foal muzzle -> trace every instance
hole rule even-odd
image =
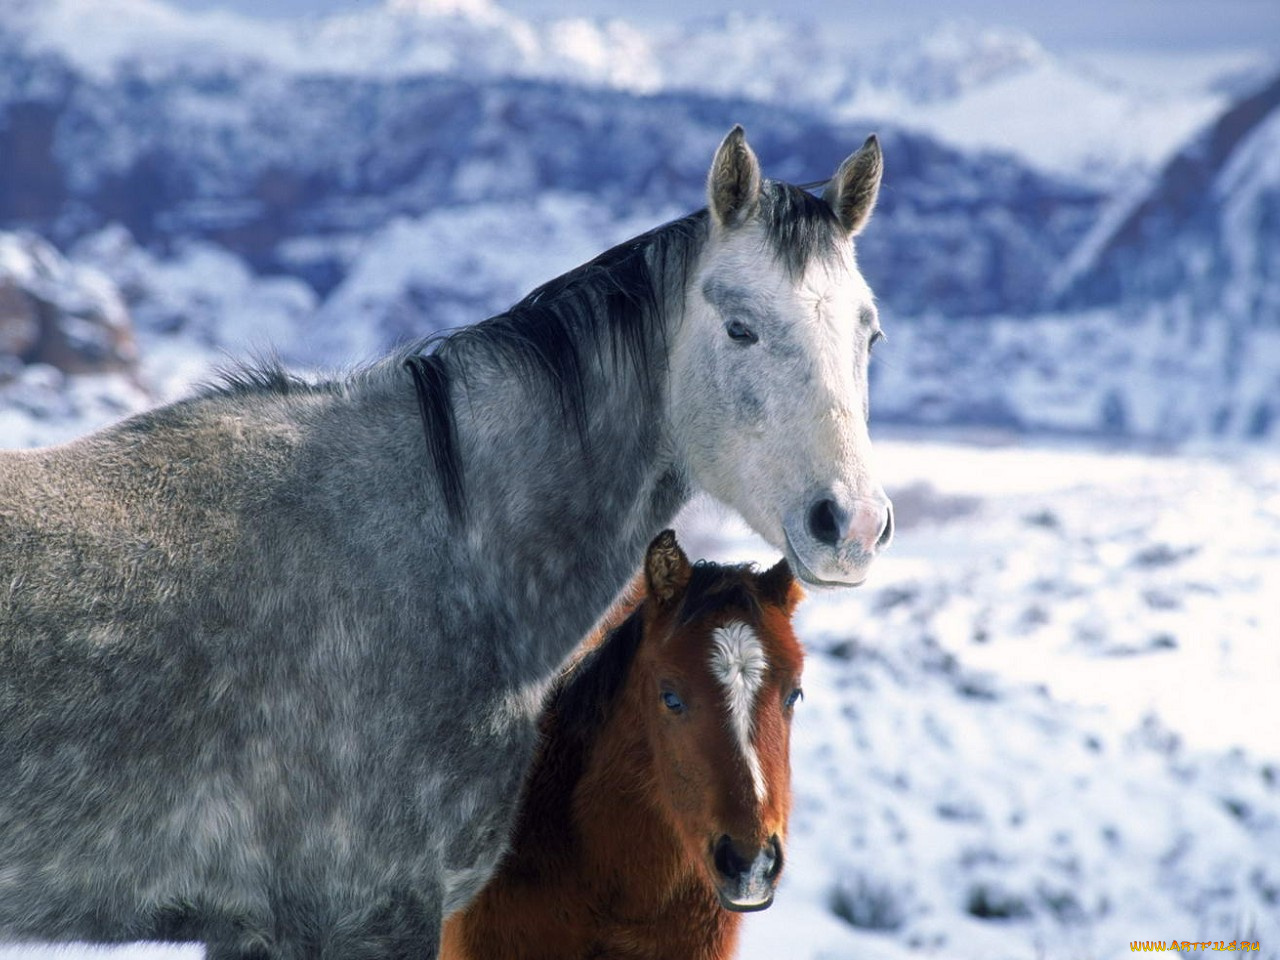
[[[729,836],[721,837],[714,847],[713,856],[716,871],[717,891],[721,904],[725,909],[737,912],[748,912],[766,909],[772,904],[776,885],[783,863],[782,846],[777,836],[772,837],[753,855],[744,856]]]

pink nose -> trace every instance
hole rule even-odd
[[[893,515],[891,502],[886,499],[855,498],[844,504],[829,496],[817,499],[809,510],[807,523],[810,534],[820,542],[834,548],[849,546],[868,556],[889,544],[893,533]]]

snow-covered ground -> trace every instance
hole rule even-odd
[[[813,593],[797,613],[810,658],[794,738],[795,804],[785,880],[773,909],[747,919],[743,960],[938,957],[960,960],[1100,960],[1129,954],[1133,940],[1259,941],[1263,957],[1280,957],[1280,454],[1252,448],[1157,452],[1107,450],[986,436],[964,440],[905,436],[877,443],[884,483],[896,501],[899,533],[868,586],[858,591]],[[718,507],[700,502],[683,514],[678,527],[690,553],[720,559],[774,561],[773,552]],[[200,955],[191,947],[72,948],[0,947],[0,960],[111,958],[174,960]],[[13,413],[0,423],[0,446],[26,445],[42,421],[28,415],[15,435]],[[75,431],[53,411],[47,426],[52,439]]]
[[[897,502],[900,534],[864,591],[812,595],[798,614],[810,657],[793,746],[796,799],[786,880],[773,909],[748,921],[743,958],[1106,958],[1128,955],[1132,940],[1259,941],[1262,956],[1280,957],[1280,456],[1254,450],[1146,454],[1024,444],[982,445],[914,440],[878,444],[885,483]],[[691,524],[702,552],[721,558],[772,557],[739,524],[703,514]]]

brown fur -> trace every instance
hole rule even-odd
[[[717,595],[694,598],[689,584],[694,570],[668,531],[649,548],[642,597],[629,590],[609,618],[617,627],[601,646],[624,643],[627,629],[642,630],[633,660],[613,705],[605,707],[597,729],[583,742],[565,718],[565,698],[553,696],[543,720],[544,745],[527,781],[512,848],[497,874],[473,903],[447,921],[441,956],[447,960],[585,960],[589,958],[724,960],[735,952],[741,916],[720,906],[710,848],[721,834],[757,848],[772,836],[784,837],[790,805],[789,716],[783,701],[798,685],[803,655],[789,622],[801,592],[783,562],[763,575],[735,567],[714,583]],[[723,690],[710,673],[711,631],[734,619],[749,621],[763,644],[770,666],[755,705],[755,743],[769,788],[764,803],[759,805],[724,712]],[[675,717],[664,706],[660,689],[677,680],[688,711]],[[575,672],[592,668],[583,656],[560,678],[563,691]]]

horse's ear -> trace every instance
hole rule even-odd
[[[707,181],[708,207],[716,223],[723,227],[734,227],[743,223],[753,215],[758,207],[761,189],[761,174],[758,159],[746,140],[742,125],[735,125],[722,141],[712,162]]]
[[[672,530],[668,529],[659,534],[649,546],[645,561],[645,580],[649,595],[663,604],[669,603],[684,592],[692,575],[692,568],[686,555],[680,547]]]
[[[757,582],[758,594],[763,602],[781,607],[789,616],[804,595],[803,590],[795,579],[785,557],[760,576]]]
[[[840,166],[826,188],[823,197],[833,208],[846,232],[851,236],[858,234],[869,220],[876,203],[883,173],[883,159],[877,136],[870,135],[861,148],[846,159]]]

